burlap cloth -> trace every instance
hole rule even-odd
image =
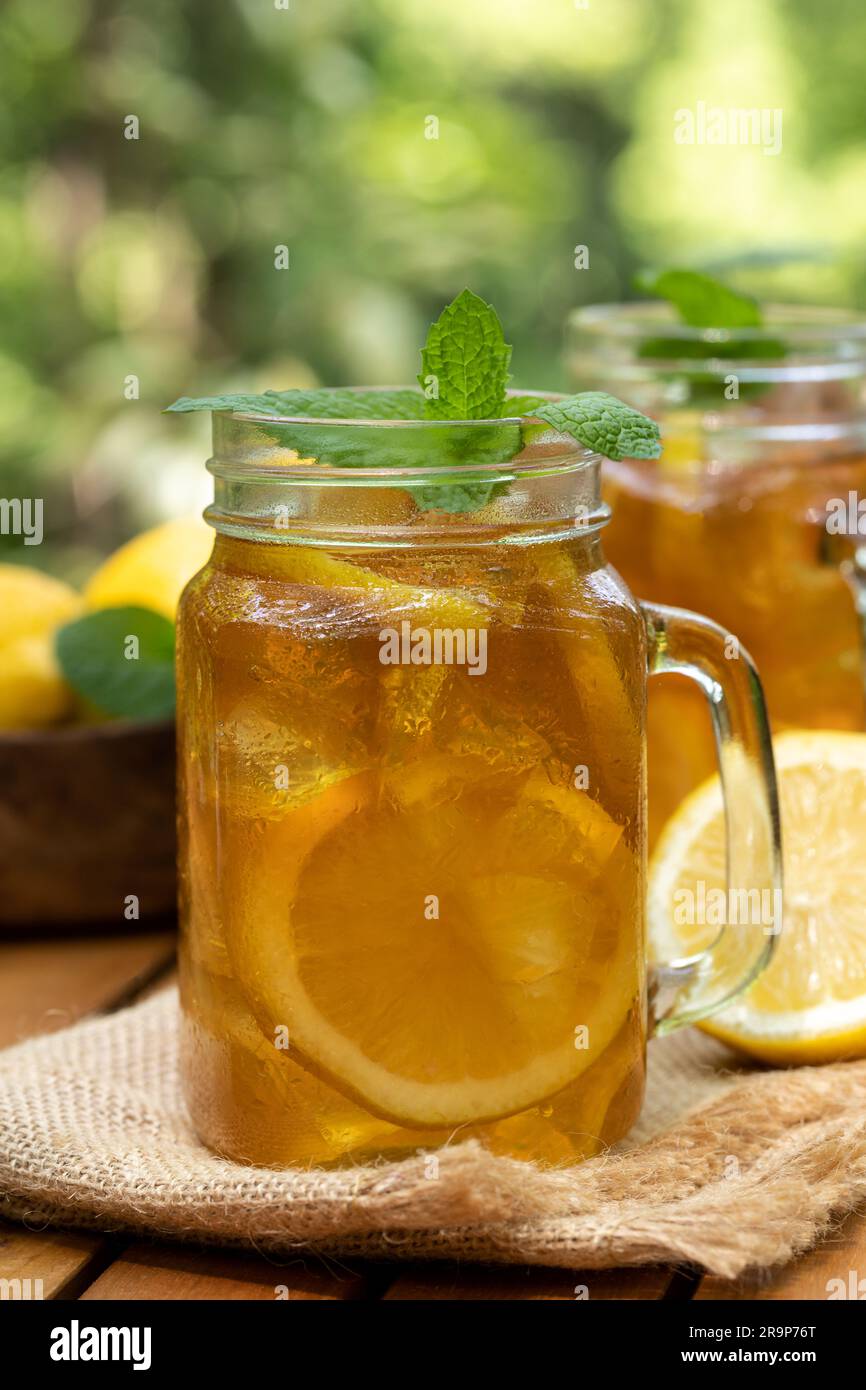
[[[866,1196],[866,1061],[787,1071],[742,1071],[726,1048],[693,1031],[651,1043],[648,1097],[640,1124],[615,1152],[569,1169],[545,1170],[489,1154],[474,1142],[457,1143],[439,1153],[438,1174],[431,1178],[423,1154],[397,1162],[338,1170],[268,1170],[243,1167],[209,1153],[195,1139],[183,1108],[177,1077],[177,996],[172,989],[136,1007],[0,1052],[0,1214],[36,1224],[52,1223],[250,1247],[281,1254],[304,1247],[330,1254],[403,1258],[443,1257],[592,1268],[674,1261],[698,1264],[723,1276],[784,1261],[805,1248]]]

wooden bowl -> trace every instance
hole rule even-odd
[[[0,734],[0,926],[116,924],[119,929],[135,929],[135,920],[125,916],[126,899],[137,896],[141,921],[174,910],[176,900],[175,725],[107,723]]]

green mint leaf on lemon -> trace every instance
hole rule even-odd
[[[545,401],[531,412],[562,433],[569,434],[586,448],[617,461],[627,458],[657,458],[661,452],[659,428],[656,422],[628,406],[614,396],[601,392],[585,392],[555,401]]]
[[[422,354],[422,370],[418,378],[426,396],[426,414],[429,419],[452,420],[489,419],[502,416],[512,350],[505,340],[501,323],[493,307],[467,289],[445,308],[440,317],[431,327]]]
[[[665,299],[675,308],[684,324],[694,327],[718,328],[761,327],[764,322],[760,307],[754,298],[737,292],[710,276],[698,271],[672,268],[661,272],[643,272],[635,279],[639,289],[652,296]]]
[[[175,632],[173,623],[163,615],[144,607],[126,606],[94,611],[60,628],[55,639],[56,654],[65,679],[74,690],[107,715],[134,720],[151,721],[172,718],[175,702],[174,665]]]

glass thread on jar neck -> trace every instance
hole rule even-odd
[[[215,483],[214,503],[205,511],[206,520],[222,534],[269,544],[298,544],[338,548],[447,548],[489,545],[527,545],[598,533],[610,515],[601,497],[600,457],[551,429],[507,457],[495,456],[500,437],[513,450],[514,441],[504,433],[519,422],[340,422],[331,420],[291,422],[289,450],[281,440],[281,421],[221,414],[214,416],[214,454],[207,464]],[[445,466],[426,463],[428,439],[435,458],[446,444],[458,459],[464,446],[471,458]],[[345,461],[355,448],[365,466],[333,465],[322,450],[323,445]],[[376,467],[381,452],[400,461],[405,440],[409,466]],[[469,499],[465,510],[459,510],[463,495]]]

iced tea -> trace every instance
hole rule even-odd
[[[636,607],[600,561],[597,542],[577,540],[506,552],[466,549],[361,553],[264,544],[219,536],[212,564],[187,591],[181,621],[180,699],[185,706],[184,801],[189,826],[184,984],[188,1022],[187,1089],[200,1131],[212,1146],[236,1158],[269,1165],[331,1161],[438,1145],[475,1133],[496,1151],[555,1161],[590,1154],[628,1129],[641,1102],[645,1029],[642,932],[643,650]],[[615,730],[616,756],[605,744]]]
[[[856,533],[829,520],[840,504],[866,494],[866,324],[819,310],[776,310],[765,333],[752,330],[754,358],[741,361],[725,354],[724,333],[717,360],[689,357],[709,334],[677,325],[681,357],[659,306],[625,306],[585,310],[574,317],[572,371],[582,387],[603,382],[661,421],[665,449],[660,460],[605,463],[606,493],[614,515],[604,542],[609,558],[638,597],[700,610],[725,627],[754,657],[762,678],[773,728],[862,729],[866,720],[863,647],[866,595]],[[691,685],[672,681],[651,689],[648,711],[651,842],[685,795],[715,769],[713,738],[704,702]],[[780,340],[786,349],[780,360],[761,359],[765,337]],[[670,361],[656,356],[659,343],[668,347]]]

